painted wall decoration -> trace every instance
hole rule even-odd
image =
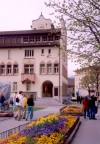
[[[0,82],[0,91],[2,91],[6,99],[9,99],[11,91],[11,83],[9,82]]]

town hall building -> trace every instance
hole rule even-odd
[[[55,28],[55,27],[50,19],[45,19],[41,13],[40,17],[37,19],[32,21],[31,29],[29,30],[11,31],[0,31],[0,82],[6,83],[10,83],[10,90],[11,96],[16,92],[22,91],[26,95],[33,94],[36,98],[51,97],[59,100],[63,97],[61,96],[67,95],[68,76],[67,63],[67,45],[66,38],[67,40],[65,23],[62,17],[60,21],[61,23],[61,27],[59,28]]]

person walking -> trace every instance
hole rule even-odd
[[[93,94],[91,97],[90,104],[90,113],[91,119],[92,119],[96,120],[95,116],[96,112],[96,105],[95,104],[96,98]]]
[[[33,111],[34,107],[34,104],[33,95],[31,94],[28,99],[27,101],[28,107],[27,113],[26,116],[26,121],[27,121],[29,117],[31,121],[33,117],[33,113],[34,109]]]
[[[16,120],[20,121],[22,117],[23,113],[23,109],[24,105],[23,98],[22,91],[19,91],[19,93],[16,97],[16,102],[17,110],[16,114],[17,113],[15,117]]]
[[[85,120],[88,115],[89,119],[90,119],[89,104],[89,101],[87,97],[85,97],[82,101],[83,107],[84,118]]]
[[[27,103],[27,99],[25,95],[24,94],[23,100],[23,104],[24,102],[23,107],[23,119],[25,119],[26,115]]]
[[[16,109],[16,99],[17,93],[16,91],[13,97],[13,111],[17,110]]]

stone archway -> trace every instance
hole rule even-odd
[[[53,83],[50,81],[45,81],[42,85],[42,97],[53,97]]]

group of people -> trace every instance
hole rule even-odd
[[[95,103],[97,99],[93,94],[90,98],[89,95],[87,98],[87,96],[82,100],[83,110],[84,115],[84,119],[86,119],[87,116],[90,120],[92,119],[96,120],[95,115],[97,112],[97,107]]]
[[[16,92],[15,95],[13,98],[13,110],[17,109],[16,110],[15,119],[19,121],[22,119],[24,119],[28,120],[28,117],[31,121],[33,119],[33,115],[34,103],[33,95],[31,94],[28,98],[24,95],[22,93],[24,92],[20,91],[19,91],[18,95]]]

